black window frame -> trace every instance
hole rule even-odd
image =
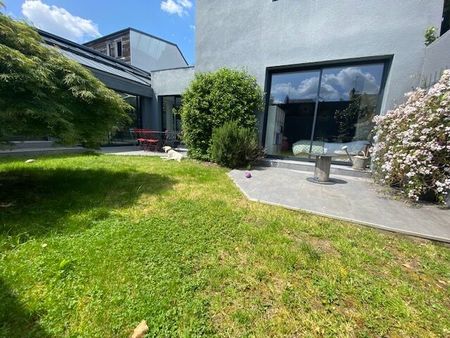
[[[116,57],[121,58],[123,55],[123,45],[122,40],[118,40],[117,42],[116,40]]]
[[[440,36],[444,35],[446,32],[450,30],[450,0],[445,0],[444,3],[443,9],[442,24],[441,22]]]
[[[390,71],[394,55],[382,55],[380,56],[375,56],[359,58],[332,60],[319,62],[284,65],[267,67],[264,88],[265,97],[264,100],[264,105],[263,128],[261,136],[262,146],[265,147],[266,139],[268,116],[268,111],[270,103],[270,94],[272,82],[272,75],[275,74],[285,73],[310,70],[320,70],[339,67],[365,65],[377,63],[383,63],[384,65],[383,73],[381,81],[381,86],[379,94],[379,101],[377,105],[377,114],[380,114],[381,110],[382,101],[384,97],[386,84]],[[309,160],[292,157],[289,157],[289,160],[293,160],[301,162],[314,160],[310,158]],[[285,156],[275,155],[271,155],[267,155],[267,158],[282,159],[286,158]],[[343,163],[334,161],[334,163]]]

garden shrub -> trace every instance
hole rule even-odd
[[[16,21],[8,16],[0,13],[0,142],[5,141],[15,136],[42,137],[55,137],[63,144],[75,144],[80,143],[88,147],[98,147],[107,139],[108,133],[129,122],[128,112],[132,109],[119,94],[108,88],[85,67],[63,55],[58,48],[54,48],[44,44],[42,38],[34,28],[23,22]]]
[[[234,168],[240,168],[248,166],[263,156],[263,152],[262,148],[259,144],[257,134],[254,128],[247,128],[241,127],[237,121],[232,121],[224,123],[224,125],[213,130],[210,151],[211,160],[223,166]]]
[[[407,102],[390,111],[384,116],[375,117],[375,144],[373,150],[373,162],[376,175],[383,183],[399,187],[410,198],[414,200],[424,199],[430,196],[441,203],[445,202],[450,186],[450,70],[446,70],[439,82],[427,91],[420,89],[408,94]]]
[[[246,72],[223,68],[215,72],[196,74],[195,78],[184,93],[181,113],[183,128],[183,141],[187,146],[191,157],[204,160],[210,160],[208,149],[211,143],[213,129],[221,126],[228,121],[235,121],[243,128],[256,128],[256,112],[262,111],[262,92],[255,79]]]

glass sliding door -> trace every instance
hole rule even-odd
[[[159,97],[161,112],[161,119],[162,123],[161,125],[161,129],[164,133],[164,144],[176,148],[181,145],[181,136],[182,128],[180,110],[182,97],[179,95],[170,95],[168,96],[161,96]]]
[[[108,144],[113,145],[127,145],[134,144],[135,141],[130,132],[130,129],[135,128],[142,128],[142,118],[141,97],[139,96],[118,92],[122,97],[132,108],[132,109],[128,111],[129,118],[129,122],[125,124],[119,125],[113,132],[109,134],[108,140]]]
[[[179,112],[181,105],[181,96],[177,95],[171,96],[161,96],[160,99],[161,103],[162,125],[162,131],[176,132],[177,133],[181,132],[181,118]]]
[[[333,154],[335,161],[349,162],[349,157],[343,149],[344,145],[351,155],[356,155],[360,152],[366,150],[370,140],[370,133],[373,127],[372,121],[378,110],[379,97],[384,67],[383,63],[370,65],[350,66],[323,69],[314,134],[314,142],[323,142],[324,152]]]
[[[266,129],[266,151],[269,155],[288,156],[296,156],[302,158],[307,158],[310,150],[310,146],[316,101],[318,91],[320,71],[305,71],[274,74],[272,79]]]
[[[378,113],[381,100],[381,93],[385,64],[380,62],[340,66],[330,66],[300,71],[285,71],[271,74],[270,94],[267,111],[265,146],[268,155],[309,159],[311,153],[327,153],[333,155],[333,160],[348,162],[348,154],[343,150],[344,146],[351,155],[355,155],[366,149],[369,143],[373,117]]]

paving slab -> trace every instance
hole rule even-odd
[[[311,172],[269,167],[262,167],[251,171],[252,177],[246,179],[244,170],[233,170],[228,174],[245,195],[251,200],[285,207],[291,209],[309,212],[320,215],[353,222],[389,231],[450,243],[450,210],[427,204],[413,205],[407,202],[395,199],[386,193],[370,179],[346,176],[333,175],[336,183],[332,185],[320,185],[306,180],[312,176]]]

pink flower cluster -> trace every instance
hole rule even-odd
[[[375,143],[372,149],[373,162],[376,176],[382,183],[401,188],[410,199],[417,200],[432,192],[439,202],[444,203],[447,195],[450,190],[450,70],[446,70],[439,81],[427,91],[422,89],[406,94],[408,99],[405,103],[388,112],[383,116],[374,117],[375,127]]]

